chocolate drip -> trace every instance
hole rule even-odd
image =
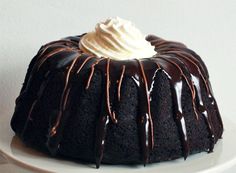
[[[36,97],[31,106],[29,110],[27,118],[23,128],[21,132],[21,136],[24,140],[24,134],[30,121],[32,121],[32,113],[35,107],[42,96],[51,78],[50,74],[48,72],[47,74],[44,81],[41,84],[39,88],[39,92],[38,90]]]
[[[104,108],[106,103],[105,102],[105,96],[103,97],[104,99],[102,104],[102,108],[101,111],[100,116],[97,122],[96,132],[95,147],[95,156],[96,168],[99,168],[103,157],[104,146],[105,142],[105,136],[107,128],[107,126],[110,121],[109,116],[105,108]]]
[[[75,63],[78,59],[80,57],[76,57],[78,58],[75,58],[69,67],[67,72],[66,75],[64,86],[64,88],[61,96],[59,108],[59,112],[57,117],[55,125],[54,124],[52,128],[51,128],[49,133],[50,137],[54,136],[57,132],[57,129],[59,125],[60,121],[62,117],[63,112],[65,111],[67,102],[70,89],[69,84],[70,79],[71,81],[71,76],[72,76],[71,74],[72,70],[75,65]]]
[[[81,71],[86,69],[90,70],[85,89],[89,89],[94,74],[96,70],[101,72],[103,79],[103,94],[101,104],[101,110],[97,120],[96,128],[95,151],[95,155],[96,167],[98,168],[103,158],[103,153],[105,145],[106,133],[109,128],[109,123],[119,123],[115,110],[115,104],[119,102],[122,98],[121,92],[123,77],[129,77],[134,81],[137,87],[139,98],[137,122],[138,123],[143,165],[149,162],[149,154],[155,146],[153,121],[152,120],[150,101],[152,100],[152,92],[158,70],[161,70],[167,76],[170,82],[174,109],[174,116],[178,130],[180,134],[180,140],[182,144],[183,156],[186,159],[190,152],[189,142],[182,102],[183,84],[186,83],[191,93],[192,103],[192,107],[197,121],[199,120],[199,116],[203,116],[206,122],[210,134],[209,139],[210,143],[209,152],[213,150],[214,145],[216,141],[215,137],[216,133],[213,127],[212,118],[214,115],[209,113],[203,98],[203,92],[201,87],[204,86],[207,92],[208,98],[211,102],[211,105],[214,109],[221,126],[223,126],[216,102],[213,95],[208,77],[208,73],[206,68],[200,57],[181,43],[165,40],[155,36],[148,36],[147,40],[154,46],[157,53],[155,56],[148,58],[121,61],[113,60],[109,58],[102,58],[85,54],[79,49],[80,36],[74,37],[70,37],[47,44],[41,48],[38,54],[26,86],[21,94],[25,93],[32,82],[37,76],[39,72],[44,76],[44,81],[38,88],[38,93],[29,110],[28,118],[25,125],[22,135],[23,136],[26,127],[30,120],[33,110],[39,99],[42,95],[47,84],[51,71],[63,68],[66,68],[65,80],[57,115],[55,120],[49,130],[48,143],[48,148],[52,153],[56,153],[59,145],[61,136],[57,133],[61,133],[65,122],[65,112],[70,95],[71,81],[73,77],[80,77]]]
[[[195,101],[197,105],[197,111],[196,115],[201,114],[199,115],[203,115],[206,121],[207,125],[209,129],[210,135],[211,140],[210,145],[209,151],[212,151],[214,146],[215,141],[215,137],[212,126],[213,126],[211,121],[209,119],[211,118],[208,112],[205,104],[202,98],[201,84],[205,86],[209,95],[208,87],[206,81],[206,80],[203,76],[200,69],[199,68],[194,62],[185,55],[185,56],[177,52],[170,51],[170,52],[165,53],[169,55],[175,55],[171,57],[175,59],[175,61],[180,61],[185,65],[187,66],[187,70],[188,69],[191,76],[191,80],[194,86],[195,94],[196,92],[195,96],[197,100],[197,103],[194,99],[193,102],[195,107]]]
[[[160,64],[161,68],[162,68],[169,78],[172,85],[172,92],[174,109],[176,122],[177,122],[178,129],[180,133],[182,145],[183,147],[183,155],[185,159],[186,159],[189,154],[190,151],[188,137],[186,127],[186,123],[184,115],[183,116],[182,100],[183,80],[184,79],[182,79],[184,75],[182,71],[177,64],[176,64],[167,58],[162,56],[158,56],[157,59]]]
[[[90,83],[92,79],[94,73],[95,67],[99,62],[105,59],[106,58],[100,58],[102,59],[97,59],[97,60],[93,65],[92,63],[91,70],[90,75],[89,75],[86,87],[86,89],[89,89],[90,85]]]
[[[62,53],[66,51],[70,53],[73,53],[73,49],[69,48],[71,47],[67,47],[58,44],[57,46],[51,45],[49,43],[49,45],[40,49],[36,57],[34,58],[36,59],[29,76],[27,83],[21,92],[19,97],[16,99],[18,100],[28,91],[30,86],[33,81],[38,80],[35,78],[40,77],[38,73],[41,66],[50,58],[58,54],[58,53]],[[42,84],[39,86],[38,91],[36,97],[31,106],[29,110],[25,125],[24,126],[22,132],[21,130],[21,135],[23,138],[26,129],[28,125],[29,121],[31,121],[31,115],[34,109],[37,104],[39,99],[41,98],[49,80],[50,80],[50,71],[47,69],[43,74],[42,76],[43,80]],[[51,49],[49,50],[46,49]]]
[[[217,117],[219,122],[220,122],[220,125],[222,130],[220,132],[219,137],[222,138],[223,130],[223,122],[221,117],[220,114],[217,103],[213,95],[213,93],[211,85],[209,81],[206,83],[208,83],[207,88],[208,86],[208,90],[209,94],[208,92],[208,97],[211,101],[211,105],[214,107],[215,111]]]
[[[61,134],[63,130],[65,122],[68,117],[64,117],[67,115],[65,113],[67,105],[69,93],[70,93],[71,87],[70,83],[75,75],[79,75],[82,70],[86,65],[89,67],[92,65],[88,64],[89,61],[95,57],[93,56],[83,56],[79,55],[79,56],[75,58],[69,67],[66,73],[65,78],[64,86],[60,101],[60,106],[59,104],[58,112],[55,123],[53,125],[49,130],[49,134],[47,144],[47,146],[49,150],[52,154],[56,154],[58,150],[60,141],[61,139]]]
[[[141,137],[141,141],[143,153],[143,162],[145,166],[147,162],[148,164],[149,159],[150,149],[152,150],[154,147],[154,133],[150,104],[150,94],[152,89],[151,86],[153,80],[154,82],[154,76],[156,73],[155,65],[149,61],[143,61],[137,60],[138,64],[139,64],[140,72],[139,76],[141,76],[141,79],[139,79],[139,105],[143,105],[144,106],[139,106],[140,110],[139,109],[140,119],[139,121],[140,125]],[[145,71],[144,69],[146,69],[146,73]],[[147,73],[148,75],[145,74]]]
[[[110,103],[110,60],[108,57],[106,60],[106,64],[103,62],[105,62],[104,60],[100,66],[101,70],[105,70],[104,73],[105,83],[105,87],[103,95],[103,101],[101,111],[97,124],[96,131],[95,154],[96,168],[99,168],[100,164],[102,160],[104,147],[105,141],[105,136],[107,128],[107,126],[110,120],[111,119],[113,123],[117,123],[117,120],[113,111],[112,110]]]
[[[120,77],[120,79],[118,81],[118,89],[117,93],[118,101],[122,100],[121,99],[121,87],[124,75],[126,66],[124,64],[122,67],[122,71]]]
[[[116,81],[115,74],[111,73],[110,72],[110,65],[111,59],[109,58],[107,58],[106,73],[105,72],[106,80],[106,107],[108,111],[110,117],[113,123],[117,123],[117,121],[115,113],[112,107],[113,106],[111,100],[110,91],[114,91],[114,81]]]

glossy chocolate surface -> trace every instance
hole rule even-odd
[[[173,100],[175,120],[180,134],[183,152],[183,157],[186,159],[190,152],[188,135],[186,128],[185,116],[182,111],[183,106],[181,102],[183,87],[183,82],[186,82],[191,92],[192,104],[196,119],[198,122],[199,116],[203,116],[206,121],[210,135],[210,143],[209,153],[213,150],[214,145],[216,141],[214,132],[212,126],[211,114],[207,109],[202,97],[202,91],[201,86],[205,87],[212,106],[217,110],[217,117],[223,129],[222,121],[212,92],[206,67],[198,55],[181,43],[167,41],[158,37],[151,35],[146,38],[155,48],[157,52],[155,56],[147,58],[137,59],[122,61],[113,60],[109,58],[104,58],[86,54],[81,51],[78,46],[80,39],[84,35],[71,37],[56,41],[47,44],[40,49],[37,55],[37,59],[32,70],[26,87],[21,90],[21,96],[27,90],[27,86],[30,85],[35,74],[39,73],[40,70],[43,71],[45,79],[40,87],[37,97],[32,104],[28,114],[27,122],[25,124],[25,128],[28,122],[31,118],[31,114],[35,106],[42,95],[50,77],[50,73],[54,70],[65,68],[64,88],[61,97],[57,116],[49,129],[47,145],[49,150],[52,154],[57,152],[59,146],[61,137],[59,132],[63,122],[63,118],[68,102],[68,98],[70,94],[71,83],[74,76],[79,76],[82,69],[88,69],[90,72],[87,81],[85,89],[89,89],[95,70],[101,71],[105,82],[104,93],[101,100],[102,106],[97,123],[96,130],[95,157],[97,169],[102,161],[105,141],[106,131],[109,123],[117,123],[116,111],[113,108],[113,103],[122,100],[121,90],[122,82],[124,76],[132,78],[138,88],[139,102],[138,124],[140,131],[140,138],[142,157],[144,165],[149,162],[149,153],[153,148],[155,143],[153,135],[155,130],[153,126],[150,103],[151,99],[151,95],[156,76],[158,71],[163,71],[168,78],[171,85],[171,89]],[[117,90],[117,95],[114,96],[114,90]],[[23,128],[22,135],[25,133]]]

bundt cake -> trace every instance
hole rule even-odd
[[[217,105],[213,95],[206,66],[198,55],[181,43],[166,40],[153,35],[143,36],[133,24],[123,19],[113,18],[97,24],[95,31],[77,36],[69,37],[49,43],[41,47],[37,54],[31,61],[19,96],[16,100],[15,111],[11,121],[11,127],[26,145],[55,156],[96,163],[97,169],[101,163],[116,164],[143,164],[171,160],[182,157],[186,159],[188,155],[204,151],[212,152],[215,144],[222,135],[223,125]]]

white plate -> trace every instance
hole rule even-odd
[[[29,148],[25,147],[18,138],[14,136],[14,133],[11,129],[9,124],[11,116],[9,112],[8,116],[4,115],[2,117],[0,120],[0,154],[6,157],[8,161],[19,166],[27,169],[34,170],[42,172],[56,172],[79,173],[98,172],[107,173],[112,171],[113,173],[120,172],[134,172],[163,173],[161,172],[170,173],[192,173],[199,172],[203,173],[207,172],[207,173],[226,170],[236,163],[236,153],[235,146],[236,140],[235,136],[236,132],[236,126],[228,121],[224,121],[225,129],[223,136],[223,140],[220,140],[215,147],[214,152],[210,154],[204,153],[197,154],[189,156],[185,162],[183,159],[178,159],[174,161],[171,161],[153,164],[148,164],[145,168],[141,165],[129,166],[119,165],[104,165],[102,164],[99,170],[95,169],[95,164],[84,164],[76,163],[72,161],[61,160],[53,158]]]

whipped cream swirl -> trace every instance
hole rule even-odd
[[[88,33],[82,37],[80,41],[79,46],[82,51],[86,53],[93,54],[99,57],[108,57],[112,59],[121,60],[135,59],[146,58],[151,57],[156,54],[153,46],[149,42],[145,40],[145,36],[129,21],[117,17],[108,19],[104,22],[98,23],[95,28],[95,31]]]

